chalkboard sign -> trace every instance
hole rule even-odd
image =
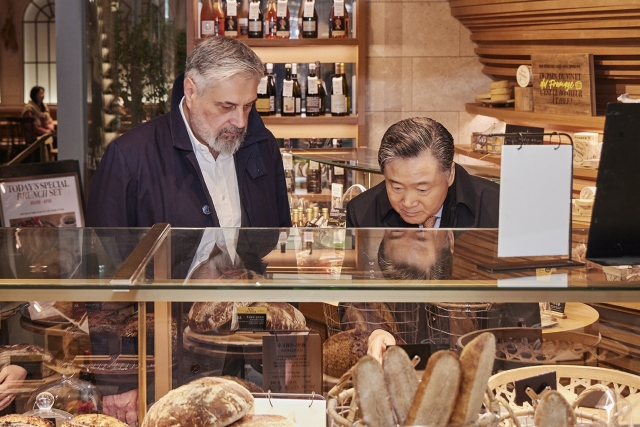
[[[551,311],[555,313],[564,314],[565,310],[566,303],[556,302],[551,302],[549,303],[550,311]]]

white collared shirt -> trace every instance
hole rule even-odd
[[[241,227],[241,209],[239,192],[234,159],[233,155],[225,155],[219,154],[216,160],[209,150],[208,146],[200,142],[195,138],[185,117],[183,109],[184,97],[180,103],[180,111],[191,141],[195,155],[202,173],[208,190],[214,205],[215,210],[221,227]]]
[[[212,251],[216,245],[222,250],[227,252],[232,263],[236,263],[237,229],[228,229],[206,227],[193,260],[184,282],[187,283],[196,269],[208,260]]]

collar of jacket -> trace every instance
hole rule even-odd
[[[475,215],[475,201],[476,197],[473,184],[468,173],[462,166],[455,164],[455,178],[453,183],[448,189],[444,204],[443,211],[440,223],[443,228],[443,224],[448,227],[453,225],[450,218],[454,217],[453,212],[461,203],[467,207],[474,217]],[[413,227],[413,224],[406,223],[398,213],[393,208],[390,203],[384,182],[380,183],[383,187],[380,192],[378,208],[379,210],[378,215],[391,227]]]
[[[184,90],[183,86],[184,78],[184,72],[176,78],[173,86],[171,98],[171,108],[170,112],[173,144],[175,148],[188,151],[194,151],[179,108],[180,103],[184,95]],[[269,137],[270,133],[265,126],[254,106],[249,115],[247,127],[247,133],[243,142],[239,150],[240,150],[257,142]]]

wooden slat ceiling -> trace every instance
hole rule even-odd
[[[604,114],[607,102],[613,102],[619,94],[624,93],[626,85],[640,85],[640,0],[450,0],[451,14],[471,31],[471,38],[477,45],[475,52],[483,66],[483,73],[496,80],[507,79],[515,82],[515,74],[519,65],[531,65],[531,54],[546,53],[589,53],[594,55],[597,113]]]

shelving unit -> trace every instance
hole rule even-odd
[[[355,38],[333,39],[324,38],[310,39],[238,39],[254,49],[263,62],[283,63],[288,62],[306,63],[319,61],[324,64],[339,62],[354,64],[354,74],[356,78],[355,98],[351,103],[356,106],[352,115],[343,117],[333,117],[329,115],[314,117],[297,117],[264,116],[263,120],[268,129],[278,138],[344,138],[355,139],[355,148],[366,146],[365,123],[364,109],[365,105],[366,37],[366,2],[353,0],[353,5],[357,5],[357,9],[355,26],[357,33]],[[187,50],[191,51],[202,39],[197,37],[198,9],[198,0],[192,0],[187,7]],[[332,0],[317,0],[330,2]]]

